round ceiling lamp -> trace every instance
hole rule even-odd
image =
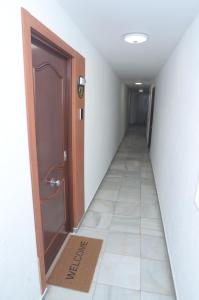
[[[124,35],[123,38],[125,42],[132,44],[138,44],[146,42],[148,39],[148,35],[143,33],[128,33]]]

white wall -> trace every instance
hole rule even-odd
[[[77,50],[86,57],[86,76],[87,80],[86,99],[85,150],[85,175],[86,207],[88,206],[121,140],[125,130],[124,120],[126,115],[124,96],[121,100],[121,87],[123,96],[125,95],[124,88],[120,81],[100,55],[82,35],[78,29],[55,1],[23,0],[5,1],[0,4],[0,29],[2,45],[0,49],[1,53],[0,57],[1,73],[0,138],[1,136],[0,161],[1,204],[0,215],[0,289],[1,299],[8,300],[40,300],[40,293],[34,227],[28,149],[23,67],[20,6],[24,7]]]
[[[186,33],[161,71],[156,81],[156,94],[154,116],[151,152],[151,156],[164,224],[175,284],[178,300],[199,300],[199,212],[196,207],[194,201],[197,180],[199,172],[199,96],[198,92],[199,78],[199,15]]]

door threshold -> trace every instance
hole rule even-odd
[[[48,287],[47,286],[43,293],[40,299],[40,300],[44,300],[46,295],[48,291]]]

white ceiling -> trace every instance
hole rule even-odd
[[[82,31],[102,54],[121,78],[125,80],[142,80],[147,82],[153,80],[184,32],[195,16],[199,9],[199,0],[58,0],[58,1]],[[136,45],[131,45],[123,42],[121,35],[130,32],[141,32],[149,34],[149,39],[147,43]]]

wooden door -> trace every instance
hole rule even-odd
[[[80,108],[84,110],[85,102],[85,98],[79,98],[77,91],[77,83],[80,76],[85,76],[85,59],[74,49],[67,44],[58,36],[33,16],[26,10],[21,8],[22,22],[24,66],[26,101],[29,149],[32,186],[33,203],[37,249],[37,253],[40,272],[41,291],[43,293],[46,287],[46,271],[55,254],[62,243],[65,232],[64,230],[68,228],[68,215],[69,217],[69,229],[76,228],[80,224],[84,211],[84,119],[80,118]],[[66,127],[64,133],[63,143],[68,151],[68,158],[63,165],[63,160],[59,168],[53,167],[51,176],[58,175],[54,179],[62,179],[62,184],[59,189],[54,187],[58,193],[64,192],[66,202],[61,202],[65,210],[65,221],[62,212],[62,222],[52,230],[51,226],[48,231],[47,225],[43,226],[43,200],[41,198],[41,171],[39,165],[39,159],[37,146],[38,142],[36,126],[37,121],[36,110],[36,91],[35,82],[38,74],[32,60],[33,53],[38,47],[45,49],[48,54],[53,54],[60,59],[65,61],[67,69],[67,84],[65,85],[65,77],[57,67],[54,68],[57,80],[63,83],[62,87],[66,86],[68,96],[64,98],[64,89],[62,99],[67,101],[59,106],[65,109],[64,123]],[[49,237],[49,246],[47,249],[47,238],[44,246],[44,238],[46,232]],[[36,38],[46,46],[39,45],[33,41]],[[47,188],[49,192],[47,196],[52,195],[49,185]],[[54,65],[51,60],[51,69],[53,70]],[[62,169],[65,174],[65,179],[62,175]],[[63,187],[63,181],[65,181],[65,190]],[[54,131],[56,127],[53,127],[51,122],[51,126]],[[68,178],[69,180],[69,193],[68,190]],[[49,111],[44,109],[45,114]],[[58,174],[52,172],[61,172]],[[56,242],[60,239],[60,243]]]
[[[149,136],[148,143],[148,147],[150,150],[151,142],[152,134],[153,118],[154,110],[155,94],[155,88],[154,86],[152,92],[151,107],[150,117],[149,130]]]
[[[39,189],[43,236],[43,240],[45,255],[45,267],[47,271],[60,248],[64,240],[69,229],[68,190],[67,141],[68,143],[68,136],[67,115],[64,114],[67,112],[67,73],[68,63],[66,58],[53,49],[33,38],[32,41],[32,57],[33,73],[35,105],[35,119],[38,167]]]

